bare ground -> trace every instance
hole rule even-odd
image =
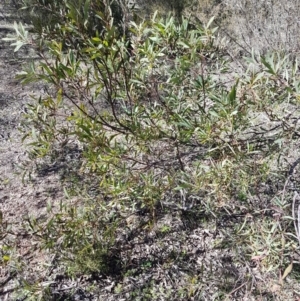
[[[0,41],[0,156],[0,206],[2,217],[2,228],[0,232],[2,240],[1,245],[2,256],[5,252],[15,259],[8,264],[1,267],[0,274],[0,281],[1,285],[0,294],[0,300],[13,300],[19,285],[25,281],[34,282],[45,278],[45,269],[43,265],[47,255],[35,248],[34,243],[24,227],[25,220],[31,216],[42,217],[46,209],[47,202],[54,202],[62,195],[58,177],[54,174],[48,173],[48,176],[33,177],[33,181],[22,181],[22,164],[29,160],[26,151],[26,147],[22,142],[22,134],[20,130],[22,121],[22,116],[26,110],[26,106],[31,100],[31,96],[41,92],[41,85],[22,86],[15,78],[16,74],[20,71],[22,65],[28,63],[33,55],[26,52],[14,53],[12,47],[7,43]],[[8,29],[13,26],[15,12],[13,8],[7,4],[0,4],[0,40],[13,30]]]

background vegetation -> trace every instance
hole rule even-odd
[[[204,2],[151,2],[146,12],[160,8],[160,13],[144,19],[142,4],[130,5],[99,0],[73,1],[30,0],[23,3],[25,20],[29,14],[34,26],[34,34],[30,35],[19,25],[16,36],[9,37],[17,48],[26,44],[34,48],[40,57],[39,61],[25,67],[18,77],[23,84],[39,81],[45,82],[46,91],[29,105],[23,126],[24,140],[28,141],[31,161],[26,168],[25,176],[63,161],[65,167],[61,175],[66,197],[58,208],[49,204],[47,216],[43,220],[27,219],[27,230],[42,248],[55,256],[51,264],[55,267],[48,279],[55,279],[58,266],[63,276],[76,278],[82,275],[110,279],[111,286],[108,291],[102,284],[89,289],[95,294],[126,300],[266,300],[294,299],[297,293],[292,287],[298,276],[296,255],[298,251],[297,237],[293,225],[291,203],[299,182],[294,173],[298,163],[299,119],[299,81],[296,46],[290,42],[297,34],[295,24],[287,19],[285,4],[271,5],[248,1],[236,3],[232,1]],[[21,282],[19,294],[47,300],[53,297],[53,286],[27,285]],[[3,262],[10,260],[8,254],[2,254]],[[280,20],[273,17],[281,11]],[[214,19],[208,16],[212,13],[216,15]]]

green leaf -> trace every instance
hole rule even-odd
[[[90,6],[90,0],[86,0],[84,6],[84,19],[87,20],[88,20],[88,13]]]
[[[218,113],[215,111],[211,109],[210,111],[209,109],[209,114],[211,115],[219,118],[220,117]]]
[[[91,41],[98,43],[100,43],[102,40],[98,37],[94,37],[90,39],[93,40]],[[93,48],[90,49],[93,50]]]
[[[187,42],[183,41],[179,41],[177,44],[182,46],[186,49],[190,49],[191,47]]]
[[[3,38],[0,40],[7,41],[13,41],[17,40],[17,37],[5,37],[7,38]]]
[[[79,127],[80,128],[86,133],[87,133],[88,137],[92,137],[92,134],[89,128],[89,127],[86,126],[82,124],[80,124]]]
[[[11,44],[11,46],[16,46],[14,50],[14,52],[17,52],[23,45],[24,47],[24,43],[22,41],[18,41],[16,42]]]
[[[232,88],[229,94],[228,93],[228,97],[229,103],[233,105],[235,103],[236,97],[236,88],[237,84],[235,84]]]
[[[2,258],[4,262],[6,262],[10,261],[10,256],[6,255],[5,254]]]
[[[273,68],[273,67],[269,61],[268,62],[267,58],[263,57],[261,57],[261,61],[262,63],[267,69],[266,71],[271,74],[274,75],[276,75],[276,73]]]

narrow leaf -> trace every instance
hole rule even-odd
[[[283,275],[281,279],[282,282],[291,272],[293,268],[293,262],[291,262],[285,270]]]

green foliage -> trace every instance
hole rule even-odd
[[[46,36],[52,40],[54,39],[58,42],[62,42],[65,47],[72,47],[76,48],[86,34],[92,35],[101,34],[106,27],[113,24],[118,27],[118,30],[122,31],[126,29],[122,24],[125,12],[118,1],[86,0],[22,0],[21,8],[20,12],[24,19],[34,27],[34,31],[41,37]]]
[[[53,157],[75,142],[82,151],[79,164],[81,177],[93,177],[97,182],[97,196],[82,206],[63,206],[58,213],[52,213],[43,228],[31,221],[30,226],[34,232],[42,232],[43,248],[60,251],[60,258],[66,262],[69,274],[100,272],[106,274],[119,272],[127,259],[121,257],[123,242],[121,236],[132,237],[146,236],[165,212],[197,212],[199,208],[214,216],[224,209],[230,211],[239,206],[246,206],[249,199],[270,178],[280,179],[281,174],[275,175],[276,162],[280,162],[280,156],[289,152],[289,146],[299,135],[298,125],[292,121],[298,116],[295,109],[299,104],[299,80],[297,75],[298,65],[287,56],[277,53],[262,57],[254,56],[248,60],[248,70],[239,75],[234,75],[230,69],[230,59],[226,52],[216,41],[215,28],[211,28],[212,20],[204,27],[184,19],[179,24],[171,15],[164,19],[154,18],[140,23],[132,22],[126,25],[131,35],[125,35],[113,21],[111,6],[97,0],[98,10],[89,2],[53,1],[50,9],[56,11],[54,27],[43,28],[42,34],[31,44],[40,50],[41,61],[33,64],[18,76],[23,83],[42,81],[49,86],[48,94],[39,96],[29,108],[26,118],[27,126],[24,139],[29,138],[33,158]],[[160,229],[161,235],[171,231],[167,225]],[[181,293],[186,297],[194,294],[192,285],[190,291]],[[94,18],[99,20],[99,27],[94,28]],[[275,232],[271,224],[266,225]],[[114,262],[113,267],[107,262]]]

